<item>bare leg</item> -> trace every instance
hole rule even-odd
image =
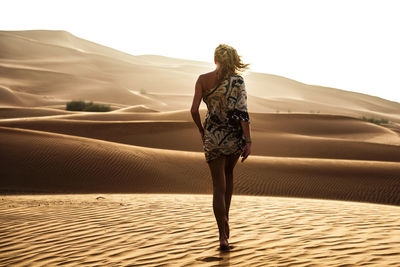
[[[226,213],[227,223],[225,227],[227,237],[228,239],[230,234],[229,227],[229,212],[231,201],[233,190],[233,170],[240,156],[240,154],[233,154],[226,157],[225,168],[226,188],[225,199]]]
[[[225,227],[227,220],[226,216],[225,195],[226,187],[224,165],[225,167],[225,157],[220,157],[209,162],[208,165],[209,165],[213,182],[213,209],[214,213],[218,226],[219,230],[219,234],[220,246],[229,246],[225,231]]]

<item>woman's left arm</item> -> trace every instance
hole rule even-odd
[[[202,90],[201,79],[201,75],[200,75],[197,80],[195,86],[195,92],[193,100],[191,109],[191,113],[192,117],[198,128],[202,138],[203,138],[204,132],[200,117],[199,108],[202,98]]]

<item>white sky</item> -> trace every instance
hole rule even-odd
[[[251,63],[251,71],[262,72],[279,75],[306,83],[326,86],[369,94],[400,102],[400,1],[392,0],[295,0],[257,1],[187,0],[175,1],[161,0],[123,1],[55,0],[41,1],[1,0],[0,30],[17,30],[44,29],[65,30],[79,37],[135,55],[151,54],[213,62],[213,53],[216,46],[222,42],[235,47],[246,63]]]

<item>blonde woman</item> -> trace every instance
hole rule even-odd
[[[208,163],[211,173],[213,184],[213,209],[219,231],[220,250],[227,250],[231,248],[228,243],[229,233],[229,211],[233,189],[233,170],[240,156],[242,156],[243,163],[251,152],[250,123],[249,115],[247,109],[247,94],[243,77],[237,72],[247,70],[249,64],[243,64],[240,57],[234,48],[225,44],[221,44],[215,49],[214,56],[214,61],[217,67],[214,71],[200,75],[195,85],[195,92],[191,109],[192,117],[198,128],[202,139],[206,162]],[[199,106],[202,99],[206,104],[208,110],[203,125],[202,125],[199,112]]]

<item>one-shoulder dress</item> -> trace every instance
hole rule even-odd
[[[242,153],[246,143],[240,121],[246,121],[250,123],[250,120],[247,108],[247,94],[243,77],[239,75],[230,75],[221,83],[217,86],[203,93],[203,100],[207,106],[208,110],[203,123],[204,135],[203,147],[205,154],[205,158],[207,163],[216,158],[226,155]]]

